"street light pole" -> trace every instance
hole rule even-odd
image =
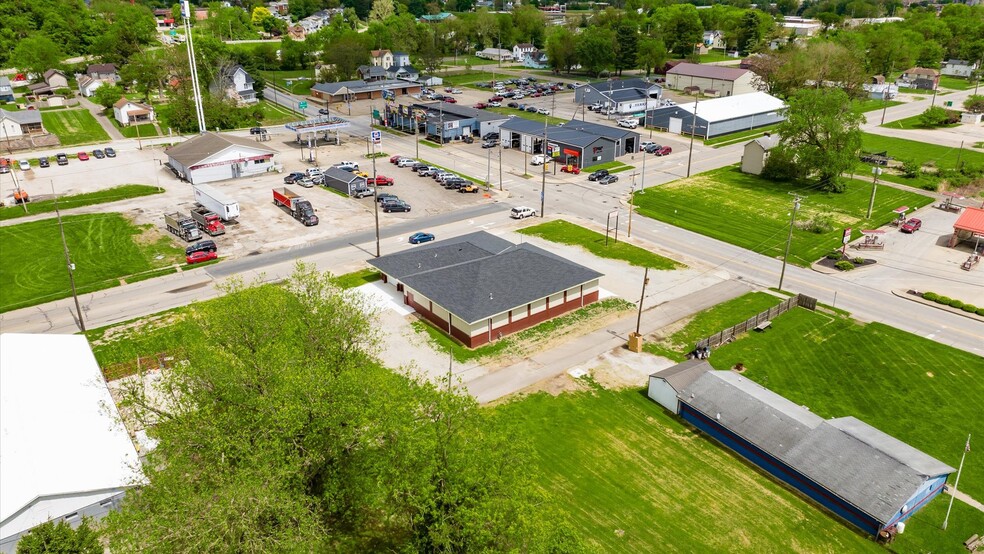
[[[647,156],[648,152],[643,148],[643,159],[640,188],[641,187],[640,193],[643,194],[645,191],[645,184],[644,186],[645,178],[645,168]]]
[[[793,210],[792,212],[789,231],[787,238],[787,242],[783,258],[783,262],[778,289],[780,292],[782,288],[787,261],[791,243],[796,214],[800,204],[801,200],[806,198],[793,193],[794,199]]]
[[[376,255],[377,259],[381,254],[380,248],[379,217],[378,186],[376,165],[375,146],[375,142],[372,138],[371,132],[368,140],[371,144],[372,155],[371,164],[372,162],[373,180],[374,214],[375,222]]]
[[[544,121],[544,129],[543,142],[541,148],[541,154],[544,158],[542,166],[541,195],[541,204],[540,217],[544,218],[545,202],[545,180],[547,172],[547,160],[546,156],[547,146],[547,120],[545,116]]]
[[[699,96],[695,98],[695,102],[691,130],[691,135],[688,159],[687,172],[686,177],[689,178],[691,174],[691,167],[693,147],[694,143],[694,139],[696,131],[696,122],[697,108],[699,100]]]

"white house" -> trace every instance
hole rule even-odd
[[[706,48],[711,49],[726,49],[726,44],[723,32],[719,30],[712,30],[703,32],[703,43]]]
[[[527,54],[533,53],[536,49],[534,45],[529,43],[519,43],[514,46],[512,50],[512,56],[514,60],[523,60]]]
[[[43,128],[41,116],[39,110],[8,111],[0,109],[0,139],[6,140],[27,135],[43,134],[45,132]]]
[[[379,50],[371,50],[370,52],[372,65],[383,68],[384,70],[390,68],[393,64],[393,53],[387,49],[383,49]]]
[[[236,65],[224,68],[211,84],[210,90],[214,95],[224,91],[226,96],[233,99],[242,104],[253,103],[258,101],[253,86],[254,80],[241,65]]]
[[[192,184],[199,184],[254,175],[267,172],[274,168],[274,157],[277,152],[250,139],[207,132],[166,150],[170,166]]]
[[[78,525],[84,517],[100,518],[118,506],[127,490],[143,481],[139,458],[85,337],[80,335],[0,334],[0,498],[0,553],[14,553],[18,540],[36,526],[50,520]]]
[[[942,62],[940,71],[942,75],[968,78],[972,76],[973,72],[977,70],[979,66],[979,63],[975,61],[973,62],[962,60],[951,59],[946,61]]]
[[[124,97],[119,100],[113,107],[114,117],[121,125],[126,126],[133,124],[149,123],[155,120],[155,112],[153,107],[148,105],[128,100]]]
[[[410,57],[408,53],[402,52],[392,52],[392,66],[399,67],[410,66],[411,64]]]

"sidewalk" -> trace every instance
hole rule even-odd
[[[984,504],[974,499],[968,495],[958,490],[954,492],[952,489],[945,489],[945,493],[950,495],[959,500],[980,511],[984,512]]]
[[[121,140],[125,139],[121,132],[108,120],[101,106],[95,104],[85,97],[80,97],[80,106],[88,110],[104,130],[105,130],[112,140]]]
[[[601,329],[547,351],[542,352],[513,365],[482,376],[466,383],[467,391],[481,403],[487,403],[513,393],[545,379],[554,377],[601,354],[617,348],[622,348],[627,343],[629,333],[635,330],[636,314],[621,319],[608,328]],[[640,332],[645,336],[653,333],[671,323],[705,309],[751,291],[750,286],[739,280],[727,280],[710,287],[650,308],[643,312]]]

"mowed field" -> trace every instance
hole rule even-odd
[[[69,110],[46,111],[42,112],[42,121],[46,130],[58,136],[63,146],[95,143],[110,140],[109,136],[88,110],[80,109],[67,109]]]
[[[63,216],[66,241],[76,268],[74,274],[78,292],[83,293],[119,285],[120,278],[184,262],[184,252],[167,236],[154,229],[140,229],[119,213]],[[71,292],[57,221],[53,218],[0,228],[0,244],[4,245],[0,255],[0,312],[67,297]]]
[[[778,183],[742,173],[736,166],[723,168],[648,189],[643,193],[635,193],[634,201],[641,215],[662,221],[772,257],[781,257],[785,247],[792,207],[791,191],[805,196],[797,215],[797,222],[809,221],[814,215],[828,213],[835,218],[834,230],[819,235],[799,228],[794,230],[789,262],[806,267],[840,245],[844,228],[853,228],[852,238],[861,237],[860,229],[877,228],[896,217],[892,210],[900,206],[919,207],[931,203],[932,197],[884,186],[879,188],[871,220],[865,218],[871,187],[870,183],[851,181],[845,193],[825,193],[800,183]]]
[[[958,161],[972,165],[984,165],[984,153],[971,150],[933,144],[929,143],[865,133],[862,133],[863,150],[873,152],[881,152],[886,151],[889,156],[899,160],[909,160],[918,162],[923,165],[930,164],[943,168],[955,168]],[[892,126],[886,123],[886,127]]]

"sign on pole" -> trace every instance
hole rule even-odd
[[[851,228],[846,228],[844,231],[843,239],[842,240],[843,244],[846,244],[850,242],[850,241],[852,230]]]
[[[377,145],[381,144],[381,131],[375,130],[374,129],[371,133],[371,139],[373,143],[373,144]]]
[[[302,110],[307,108],[308,106],[308,102],[306,101],[300,101],[298,104],[298,108]]]

